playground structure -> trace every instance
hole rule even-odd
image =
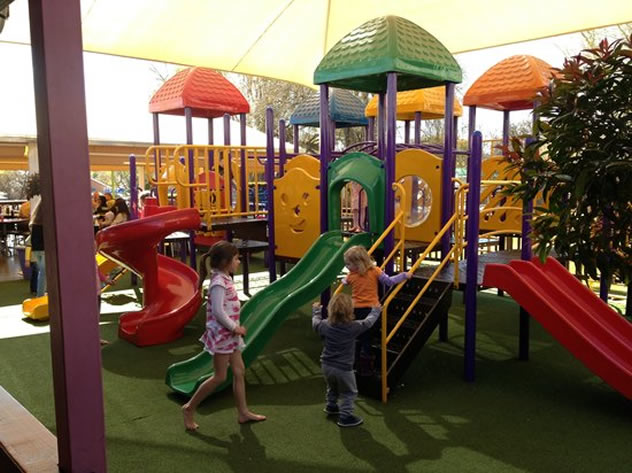
[[[319,177],[320,193],[320,209],[328,209],[320,214],[320,237],[303,258],[284,278],[269,286],[267,298],[273,292],[290,300],[305,294],[311,297],[328,288],[342,267],[342,250],[362,240],[367,247],[375,239],[384,258],[384,266],[389,272],[395,264],[402,268],[406,265],[404,238],[411,230],[402,225],[408,216],[404,205],[394,217],[395,203],[393,186],[397,183],[394,126],[395,98],[394,79],[398,73],[389,73],[388,100],[393,125],[382,117],[378,123],[388,123],[387,132],[379,134],[377,143],[368,146],[370,153],[354,151],[343,153],[332,161],[332,134],[328,95],[329,85],[382,93],[387,84],[380,84],[381,67],[392,68],[393,63],[380,64],[370,77],[372,85],[369,90],[356,87],[354,69],[327,71],[328,62],[339,53],[335,46],[321,63],[315,74],[315,82],[320,83],[320,126],[321,144]],[[443,231],[433,231],[429,242],[438,247],[440,242],[449,244],[449,230],[455,225],[462,225],[464,217],[447,217],[451,202],[444,197],[452,192],[442,190],[452,188],[453,167],[445,164],[446,156],[453,161],[453,85],[460,80],[460,69],[449,53],[425,31],[401,18],[385,17],[367,23],[350,35],[354,36],[361,30],[371,35],[379,28],[387,29],[389,35],[405,37],[414,31],[407,39],[430,44],[432,49],[441,51],[443,64],[437,76],[430,79],[433,85],[447,84],[448,104],[446,115],[448,148],[442,160],[423,149],[404,150],[398,155],[400,178],[419,162],[428,162],[437,177],[429,177],[437,196],[433,209],[439,209],[439,201],[444,200],[444,212],[435,210],[429,222],[442,224]],[[416,311],[417,318],[409,317],[406,326],[408,333],[401,329],[399,308],[393,308],[389,315],[386,305],[383,320],[388,321],[388,329],[398,332],[388,349],[395,354],[380,366],[380,374],[365,380],[363,389],[378,394],[394,384],[438,323],[445,324],[453,281],[437,283],[430,280],[424,289],[440,302],[430,304],[431,317],[424,317],[428,308]],[[360,184],[367,196],[369,223],[368,231],[345,240],[340,230],[342,216],[341,191],[351,181]],[[169,369],[166,380],[174,390],[188,394],[213,372],[209,354],[201,354],[196,358],[176,364]],[[247,341],[245,357],[249,363],[251,350],[258,352],[260,345],[258,323],[248,321],[260,319],[250,313],[263,304],[256,295],[244,306],[245,323],[252,335]],[[338,271],[327,270],[328,276],[310,278],[312,282],[294,286],[293,280],[302,281],[303,273],[313,274],[306,268],[310,261],[317,261],[318,272],[331,262],[338,266]],[[417,71],[406,78],[407,89],[426,84],[429,78]],[[287,314],[287,306],[280,304],[273,310],[275,322],[267,321],[265,327],[277,326]],[[272,160],[268,158],[268,202],[276,204],[271,179],[273,173]],[[348,74],[348,80],[339,84],[331,80],[330,74]],[[406,188],[413,185],[397,184],[399,199],[405,203]],[[358,57],[361,62],[373,62],[371,50]],[[444,265],[462,250],[447,250]],[[269,229],[273,228],[270,220],[277,209],[270,205],[267,210]],[[274,255],[275,234],[269,232],[270,254]],[[462,213],[465,186],[461,186],[458,208]],[[417,64],[427,59],[413,55],[405,58]],[[336,242],[336,251],[324,249],[328,240]],[[386,343],[376,347],[382,353],[386,353]],[[272,148],[268,147],[268,157],[274,156]],[[394,51],[394,55],[406,56],[406,53]],[[269,111],[267,123],[273,122]],[[314,177],[304,170],[304,177]],[[398,236],[402,239],[395,246],[395,240]],[[422,50],[420,56],[430,49]],[[393,230],[397,225],[399,234]]]
[[[289,119],[295,131],[295,153],[286,153],[284,139],[277,154],[273,146],[273,111],[267,110],[267,147],[247,146],[242,132],[242,145],[231,145],[227,131],[223,146],[213,144],[210,131],[208,145],[191,145],[192,117],[208,118],[211,131],[214,117],[223,116],[226,131],[230,112],[239,113],[243,131],[248,104],[234,87],[213,71],[196,68],[180,71],[155,94],[149,106],[154,116],[156,143],[145,152],[145,171],[161,205],[155,209],[158,214],[99,234],[99,251],[143,276],[146,296],[143,310],[121,316],[119,335],[140,346],[165,343],[178,337],[200,304],[195,272],[168,258],[154,254],[156,244],[172,231],[190,229],[190,265],[195,266],[195,248],[233,235],[241,224],[267,225],[269,261],[300,261],[277,285],[273,285],[244,308],[244,322],[251,318],[253,343],[248,345],[247,363],[252,362],[292,308],[321,292],[325,294],[341,268],[341,255],[352,243],[370,246],[386,271],[409,270],[416,275],[410,283],[398,285],[385,299],[380,340],[375,343],[380,372],[371,379],[360,380],[361,389],[386,399],[391,388],[438,325],[441,340],[447,337],[446,319],[453,287],[465,287],[469,322],[466,338],[466,379],[473,379],[475,293],[471,292],[484,283],[469,267],[478,266],[479,239],[501,236],[499,247],[502,253],[505,235],[527,235],[528,229],[522,206],[503,197],[499,189],[515,181],[504,169],[503,157],[491,156],[477,166],[476,160],[483,152],[473,142],[476,106],[504,110],[503,144],[508,143],[509,110],[533,107],[533,97],[550,75],[550,66],[534,58],[518,56],[504,60],[481,77],[466,94],[466,104],[470,105],[470,151],[456,150],[457,116],[463,114],[452,90],[460,71],[448,52],[419,28],[416,40],[446,53],[444,69],[428,89],[405,90],[393,96],[397,73],[381,85],[378,67],[368,84],[354,80],[354,66],[340,70],[328,70],[329,53],[314,74],[321,84],[318,122],[314,116],[314,96]],[[189,393],[210,374],[212,358],[204,354],[170,368],[167,380],[176,392]],[[349,183],[360,184],[368,200],[368,232],[349,238],[342,223],[350,215]],[[188,145],[159,145],[158,113],[185,115]],[[319,157],[297,154],[299,126],[320,126],[321,150]],[[442,118],[446,129],[444,147],[421,143],[420,120]],[[335,151],[335,128],[362,125],[369,140]],[[379,92],[365,108],[369,121],[360,116],[357,98],[340,88],[332,96],[332,107],[326,94],[330,85]],[[402,34],[403,19],[387,17],[359,28],[371,32],[371,28],[384,28],[395,36]],[[459,153],[468,156],[468,183],[455,177],[455,156]],[[199,89],[229,90],[224,102],[203,99]],[[404,144],[395,144],[394,128],[397,118],[405,121]],[[29,301],[24,307],[35,319],[45,312],[45,306]],[[499,75],[516,78],[494,94],[493,87]],[[534,80],[511,73],[524,69],[524,64],[532,65]],[[132,234],[145,241],[132,252],[128,251]],[[432,255],[440,254],[438,264],[431,270],[423,264]],[[414,74],[406,72],[405,88],[417,85]],[[521,335],[521,357],[528,353],[528,337]],[[163,289],[166,280],[181,288],[176,294]],[[378,169],[379,178],[361,177],[366,169]],[[370,60],[370,52],[359,50],[359,62]],[[471,210],[484,204],[474,219],[474,210],[466,217],[466,199]],[[271,283],[276,279],[276,264],[269,264]],[[522,312],[521,333],[526,330],[528,314]],[[410,142],[410,122],[415,121],[414,143]],[[465,238],[466,220],[469,234],[476,227],[476,238]],[[263,317],[255,307],[267,307],[271,311]],[[523,244],[523,258],[530,258],[528,244]],[[280,121],[280,135],[284,137],[285,123]],[[273,309],[262,298],[277,302]],[[377,141],[371,141],[377,122]],[[168,211],[188,212],[185,217]],[[171,294],[168,301],[157,294]]]
[[[59,466],[65,470],[79,468],[92,471],[105,471],[105,449],[100,358],[90,352],[97,353],[98,331],[91,329],[95,322],[82,311],[91,297],[87,290],[79,291],[67,284],[66,270],[77,263],[76,259],[86,260],[91,251],[92,241],[88,225],[69,228],[67,216],[75,216],[80,204],[73,201],[64,209],[65,201],[57,197],[72,184],[80,185],[87,180],[87,173],[81,166],[85,161],[85,101],[82,90],[81,19],[78,2],[60,2],[54,10],[45,9],[44,2],[34,2],[30,5],[41,15],[31,17],[33,62],[43,73],[34,75],[38,116],[44,125],[39,131],[41,143],[51,143],[50,149],[38,159],[52,172],[43,177],[52,210],[47,217],[49,239],[59,236],[59,246],[50,257],[60,268],[60,284],[52,286],[52,300],[60,317],[51,321],[52,354],[58,441],[53,436],[47,451],[59,450]],[[197,9],[187,15],[184,8],[173,10],[174,15],[148,15],[146,27],[138,31],[137,16],[121,14],[117,6],[106,3],[93,12],[91,22],[84,24],[84,34],[94,51],[146,58],[171,60],[176,63],[203,61],[212,66],[221,67],[217,58],[209,57],[207,48],[184,47],[168,57],[161,41],[175,14],[190,21],[190,31],[209,31],[211,42],[225,33],[216,25],[228,24],[238,6],[222,15],[212,15]],[[467,15],[457,15],[445,27],[442,34],[455,39],[453,47],[475,49],[617,23],[624,20],[624,9],[585,4],[567,12],[542,16],[539,9],[530,4],[519,7],[510,17],[521,17],[534,28],[520,29],[503,28],[509,34],[502,36],[494,35],[506,21],[506,17],[495,18],[488,10],[473,10]],[[249,51],[237,71],[299,81],[306,73],[296,58],[319,57],[320,51],[328,48],[327,35],[330,26],[329,5],[325,3],[327,11],[322,22],[325,38],[317,34],[304,36],[313,40],[314,48],[307,50],[301,42],[283,66],[271,61],[259,61],[253,67],[252,58],[260,54],[262,47],[247,48],[241,40],[223,56],[235,58],[234,51]],[[331,12],[343,26],[361,19],[346,13],[358,7],[350,4],[346,9]],[[115,15],[121,25],[119,37],[99,34]],[[242,30],[251,31],[261,24],[261,17],[252,12],[250,22],[243,21]],[[433,11],[447,16],[453,5],[437,3]],[[65,102],[66,106],[47,116],[49,105]],[[281,28],[267,28],[260,39],[266,40]],[[85,266],[77,271],[85,282],[90,272]],[[177,35],[173,42],[177,45],[190,40],[184,35]],[[484,22],[492,27],[479,33],[474,26]],[[425,11],[410,12],[419,20],[430,15]],[[272,45],[287,43],[287,34],[283,29],[280,41]],[[37,424],[29,429],[29,439],[35,439]],[[612,12],[607,18],[593,14],[599,11]],[[86,343],[74,344],[77,335],[84,337]],[[137,49],[138,39],[148,46],[143,50]],[[400,13],[403,7],[394,5],[390,11]],[[62,173],[63,165],[78,172]],[[45,60],[44,51],[50,52],[54,60]],[[56,126],[63,123],[74,123],[75,127]],[[70,245],[78,258],[67,253]],[[61,24],[56,20],[59,16],[67,20]],[[362,14],[371,15],[372,10],[368,9]],[[56,455],[50,464],[56,467]],[[300,13],[312,13],[301,8]],[[59,87],[49,87],[54,81]],[[46,429],[39,423],[39,431]],[[6,436],[1,442],[7,446]],[[330,33],[329,41],[336,37]]]
[[[392,36],[411,34],[413,39],[436,51],[442,49],[422,29],[409,27],[402,18],[385,17],[363,25],[343,39],[348,57],[341,63],[337,44],[323,59],[315,73],[315,82],[320,84],[320,126],[321,144],[319,180],[314,175],[315,159],[302,155],[294,165],[278,164],[272,146],[267,149],[267,192],[269,205],[267,211],[270,246],[269,253],[273,259],[280,233],[273,217],[280,207],[293,210],[295,220],[281,219],[291,228],[294,245],[304,233],[306,221],[320,213],[320,236],[307,250],[301,260],[284,278],[268,287],[262,295],[253,297],[244,308],[244,323],[252,335],[245,351],[246,364],[251,363],[291,309],[284,301],[303,304],[323,290],[326,299],[329,286],[337,273],[329,262],[337,259],[341,268],[340,256],[348,244],[360,241],[358,236],[344,237],[339,231],[345,208],[341,191],[350,182],[359,183],[367,194],[369,221],[367,246],[378,239],[371,249],[380,258],[385,271],[409,269],[415,275],[410,282],[400,284],[385,298],[379,340],[373,346],[378,358],[379,374],[358,379],[359,388],[386,401],[391,388],[438,325],[441,340],[447,337],[446,319],[453,287],[466,288],[466,312],[465,377],[474,380],[474,363],[476,320],[476,290],[485,283],[481,276],[489,260],[508,263],[515,255],[501,251],[496,258],[479,260],[479,238],[510,234],[522,234],[523,258],[530,258],[528,234],[529,226],[521,207],[512,202],[508,206],[498,192],[499,187],[515,182],[508,179],[500,159],[494,157],[481,166],[482,142],[480,133],[471,132],[469,152],[455,150],[454,83],[458,81],[460,70],[448,52],[442,60],[443,69],[432,80],[432,85],[445,83],[445,142],[443,148],[434,145],[414,144],[407,147],[395,144],[396,90],[399,76],[403,74],[405,87],[416,87],[416,74],[409,71],[390,72],[394,64],[385,61],[374,68],[373,74],[356,81],[356,69],[372,61],[371,52],[355,46],[357,39],[384,29]],[[378,141],[355,145],[340,153],[334,153],[331,111],[328,102],[328,85],[378,93]],[[167,383],[176,391],[189,396],[212,372],[212,357],[205,352],[195,358],[175,364],[167,372]],[[455,156],[458,152],[468,156],[468,183],[455,178]],[[300,185],[301,197],[292,199],[284,188],[283,166]],[[383,170],[384,185],[370,184],[361,174],[372,166],[374,162]],[[420,256],[409,261],[406,254],[406,241],[421,243]],[[432,267],[423,264],[432,252],[441,252],[439,264]],[[523,319],[521,325],[521,351],[528,350],[528,338]],[[205,159],[210,149],[194,147],[187,150]],[[412,224],[411,218],[415,212],[422,214],[421,224]],[[614,386],[627,394],[627,385],[619,379]],[[320,209],[312,203],[320,187]],[[272,113],[268,111],[268,133],[271,138]],[[541,290],[539,297],[546,301],[552,295]],[[271,315],[261,316],[258,307],[265,307]],[[508,141],[508,111],[506,121],[504,141]],[[490,277],[487,285],[504,286]],[[483,165],[486,176],[494,179],[480,179]],[[400,189],[397,202],[393,191],[398,185]],[[505,106],[524,107],[524,101]],[[385,207],[376,206],[382,194]],[[557,321],[561,316],[557,311],[552,317]],[[407,57],[413,63],[423,59]],[[425,86],[429,79],[421,73]],[[276,170],[281,177],[273,181]],[[393,51],[395,57],[403,52]]]

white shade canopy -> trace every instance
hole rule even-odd
[[[532,0],[528,2],[500,0],[388,0],[82,0],[83,40],[86,51],[189,65],[205,66],[216,69],[281,79],[313,87],[313,71],[327,51],[346,34],[369,19],[386,15],[397,15],[416,23],[433,35],[454,54],[632,21],[632,0]],[[11,4],[11,14],[0,41],[23,43],[29,42],[27,1]]]

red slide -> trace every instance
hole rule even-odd
[[[486,266],[483,281],[483,286],[499,288],[507,292],[566,348],[590,370],[627,398],[632,400],[632,325],[612,309],[579,281],[552,257],[543,264],[535,258],[532,262],[515,260],[508,265],[490,264]]]
[[[196,208],[172,211],[124,223],[104,229],[97,234],[97,243],[99,252],[142,277],[143,281],[143,307],[140,311],[124,313],[119,319],[119,336],[139,346],[155,345],[169,342],[181,337],[184,327],[195,315],[201,303],[201,298],[198,286],[199,277],[195,271],[180,261],[157,254],[157,245],[165,237],[173,232],[190,229],[197,229],[200,225],[200,217]]]

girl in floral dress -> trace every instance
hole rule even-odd
[[[243,339],[247,330],[239,324],[240,305],[234,285],[230,274],[236,271],[240,262],[237,248],[231,242],[221,241],[211,247],[210,251],[202,257],[200,265],[200,284],[204,281],[207,275],[207,262],[210,258],[211,278],[208,295],[206,330],[200,339],[206,351],[213,355],[214,369],[213,376],[202,383],[188,402],[182,406],[185,426],[186,430],[194,430],[199,427],[193,418],[197,406],[221,384],[226,380],[229,364],[233,374],[233,390],[238,413],[238,423],[266,420],[266,416],[255,414],[249,410],[246,402],[245,385],[245,368],[241,353],[245,345]]]

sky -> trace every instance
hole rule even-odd
[[[176,67],[172,65],[84,52],[84,60],[88,134],[90,139],[98,140],[152,142],[153,138],[152,119],[148,109],[149,100],[161,83],[155,69],[168,76],[176,72]],[[4,43],[0,34],[0,59],[2,66],[0,77],[0,89],[2,93],[2,105],[0,109],[0,136],[13,136],[36,135],[34,96],[30,46]],[[455,55],[464,72],[464,81],[459,88],[464,93],[479,76],[496,63],[512,55],[519,54],[533,55],[557,67],[561,66],[566,55],[577,53],[582,47],[582,38],[578,33],[551,38],[521,43]],[[499,137],[502,127],[502,112],[479,110],[477,114],[477,128],[482,131],[485,139]],[[181,117],[161,116],[161,141],[166,142],[185,142],[184,121]],[[194,143],[205,143],[207,138],[205,120],[194,120]],[[513,112],[511,119],[512,123],[530,118],[528,112]],[[216,143],[221,143],[221,124],[215,125]],[[462,127],[466,127],[467,119],[467,115],[461,121]]]

